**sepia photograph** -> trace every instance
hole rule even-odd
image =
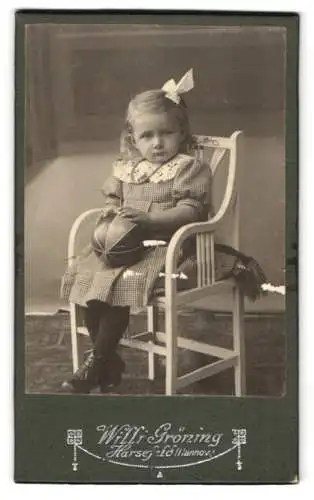
[[[298,327],[297,323],[298,123],[298,16],[294,14],[230,14],[125,11],[47,12],[20,11],[16,15],[15,119],[15,349],[15,482],[64,483],[298,483]]]
[[[149,395],[252,396],[283,397],[286,390],[285,269],[285,190],[286,28],[277,25],[229,26],[175,24],[169,16],[166,23],[135,23],[57,23],[25,24],[25,257],[25,392],[29,394]]]

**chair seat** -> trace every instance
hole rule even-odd
[[[226,294],[224,293],[230,292],[234,289],[235,283],[233,278],[229,278],[229,279],[218,281],[210,285],[199,288],[192,288],[176,292],[175,301],[177,306],[215,295]],[[165,307],[166,305],[165,289],[159,288],[154,294],[150,303],[150,305],[161,307]]]

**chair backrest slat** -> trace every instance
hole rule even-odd
[[[194,147],[194,155],[201,161],[208,162],[213,179],[221,164],[227,164],[227,175],[226,184],[220,206],[216,211],[216,217],[223,217],[234,206],[237,199],[236,184],[236,172],[238,156],[237,145],[238,136],[241,135],[241,131],[236,131],[229,137],[224,137],[197,135],[193,137]],[[214,242],[214,234],[198,234],[196,239],[197,257],[197,277],[198,287],[209,285],[215,281]],[[211,213],[208,217],[212,217]]]
[[[203,147],[204,148],[215,148],[232,149],[234,145],[234,138],[233,140],[234,133],[232,136],[228,137],[209,136],[201,135],[197,135],[193,136],[194,138],[194,142],[197,146],[199,145]]]
[[[224,157],[227,150],[228,149],[222,148],[218,148],[214,150],[212,157],[210,161],[210,167],[213,175],[215,174],[217,167],[221,164],[223,157]]]
[[[211,169],[212,174],[214,175],[217,169],[221,164],[224,157],[227,151],[230,151],[230,156],[235,147],[235,136],[239,134],[236,132],[229,137],[208,136],[202,135],[193,135],[194,146],[194,150],[195,154],[201,161],[205,160],[206,152],[212,151],[212,155],[209,161],[209,165]]]

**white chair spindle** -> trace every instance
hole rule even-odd
[[[202,286],[201,281],[201,254],[200,241],[200,237],[199,233],[196,237],[196,244],[197,262],[197,285],[199,289]]]
[[[205,234],[205,256],[206,276],[206,285],[209,285],[211,282],[212,281],[211,276],[211,263],[210,244],[210,234],[206,233]]]

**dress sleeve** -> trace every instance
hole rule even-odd
[[[122,199],[122,181],[112,175],[108,178],[107,178],[101,190],[105,197],[105,201],[104,208],[116,207],[120,207]]]
[[[173,196],[176,201],[176,206],[181,206],[185,205],[193,207],[198,211],[200,218],[209,213],[211,209],[211,190],[212,180],[210,168],[206,163],[193,159],[184,163],[178,171],[174,180],[173,191]]]
[[[103,208],[100,214],[96,220],[96,228],[107,216],[107,210],[111,208],[116,209],[114,208],[119,208],[122,204],[122,188],[121,181],[117,178],[112,175],[107,178],[101,189],[101,190],[105,197]]]

